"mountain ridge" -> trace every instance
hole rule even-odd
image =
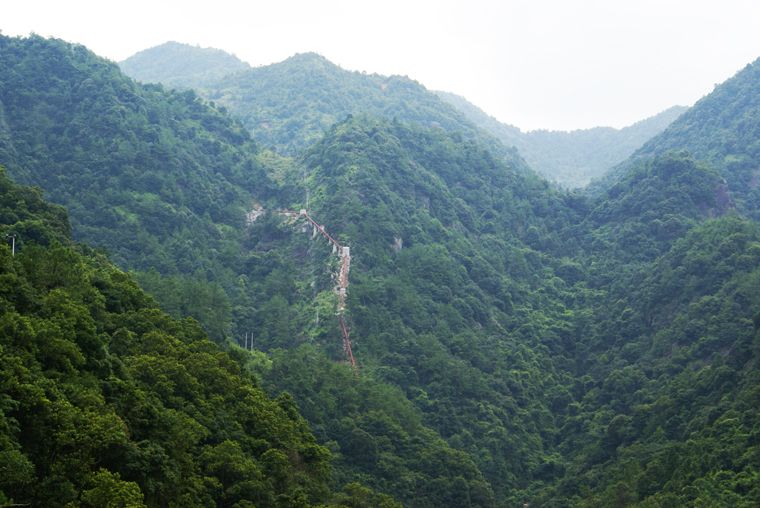
[[[222,50],[189,45],[173,41],[170,41],[155,47],[141,51],[118,63],[123,72],[131,76],[138,81],[149,83],[163,83],[170,87],[195,88],[216,80],[226,75],[250,69],[250,65],[233,55]]]
[[[384,118],[416,123],[423,126],[457,132],[471,139],[478,139],[507,158],[514,158],[515,154],[491,135],[472,124],[457,110],[440,99],[415,80],[405,76],[387,76],[345,70],[317,53],[309,52],[294,55],[278,63],[257,67],[218,79],[199,88],[198,92],[207,99],[223,106],[242,122],[258,142],[283,154],[292,156],[316,141],[335,123],[352,114],[370,114]],[[185,88],[192,85],[192,81],[181,75],[171,77],[172,82],[184,81]]]
[[[452,132],[461,131],[470,137],[477,136],[478,129],[509,147],[514,146],[532,168],[549,179],[569,187],[581,187],[622,161],[674,119],[684,108],[676,106],[622,129],[600,127],[569,132],[537,130],[525,133],[516,128],[497,121],[463,98],[447,92],[429,92],[416,81],[400,76],[385,76],[347,71],[317,53],[309,52],[294,55],[280,62],[247,70],[199,84],[189,75],[164,75],[164,84],[197,87],[203,96],[223,105],[240,118],[256,139],[284,153],[292,155],[317,139],[331,124],[341,120],[348,114],[370,113],[390,119],[397,118],[430,127],[441,127]],[[120,65],[127,73],[139,78],[139,66],[126,66],[128,59]],[[435,102],[430,95],[435,95],[462,116],[458,117]],[[162,51],[160,46],[140,52],[146,58],[154,50],[159,53],[156,58],[160,61]],[[491,142],[491,149],[499,152],[498,146]]]

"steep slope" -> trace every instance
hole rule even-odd
[[[155,47],[141,51],[119,63],[121,70],[126,74],[143,83],[160,83],[172,88],[200,88],[208,85],[227,75],[250,69],[250,66],[236,57],[219,49],[198,47],[171,41]]]
[[[464,482],[440,483],[425,502],[410,492],[416,459],[403,453],[396,440],[408,426],[399,411],[374,396],[365,403],[345,398],[344,389],[360,394],[368,388],[315,389],[327,382],[308,383],[304,372],[319,372],[325,367],[294,370],[280,357],[281,365],[266,378],[291,390],[320,437],[324,433],[364,475],[362,480],[381,491],[390,486],[403,502],[422,506],[431,501],[445,505],[490,505],[486,493],[492,489],[499,506],[509,506],[522,499],[521,491],[539,478],[549,480],[560,471],[551,450],[555,431],[551,408],[565,403],[565,362],[570,362],[568,334],[575,325],[569,296],[574,280],[556,277],[563,263],[553,261],[550,252],[560,248],[556,231],[574,220],[571,207],[543,181],[507,165],[478,145],[446,133],[358,116],[336,125],[305,157],[311,211],[344,243],[351,246],[352,266],[347,313],[362,374],[392,398],[406,397],[423,425],[433,430],[461,455],[437,453],[432,472],[466,470],[467,461],[473,461],[488,483],[487,491],[477,485],[477,476],[461,473]],[[269,310],[250,325],[262,347],[291,347],[294,330],[306,330],[303,342],[314,342],[339,359],[339,337],[334,321],[321,319],[330,307],[317,305],[330,299],[332,284],[322,276],[312,284],[275,286],[270,278],[257,293]],[[329,257],[329,247],[308,247],[310,235],[298,234],[286,248],[282,234],[295,226],[257,223],[251,231],[263,258],[266,251],[295,258],[276,272],[309,281]],[[302,345],[298,358],[320,354]],[[364,436],[361,448],[348,439],[357,434]],[[274,260],[270,254],[264,262],[270,267]],[[467,503],[457,493],[467,492]],[[278,301],[277,310],[268,303]]]
[[[474,126],[459,112],[415,81],[406,77],[381,75],[347,71],[314,53],[296,54],[282,62],[233,74],[202,86],[199,91],[204,97],[226,107],[233,115],[241,120],[257,141],[282,153],[292,155],[314,143],[335,123],[343,120],[347,115],[365,114],[414,123],[425,127],[440,128],[450,132],[459,132],[471,139],[478,139],[500,153],[505,151],[497,140]],[[192,80],[180,84],[186,87],[193,86]]]
[[[568,461],[565,476],[533,499],[538,505],[566,504],[576,506],[755,506],[760,498],[758,475],[760,443],[757,439],[758,369],[760,354],[756,315],[760,305],[757,264],[760,247],[757,225],[731,216],[699,223],[655,261],[630,269],[621,266],[623,275],[615,278],[613,269],[605,272],[608,278],[595,309],[595,334],[586,334],[578,348],[585,361],[578,374],[577,399],[561,422],[559,454]]]
[[[255,147],[243,129],[197,99],[191,92],[177,94],[140,86],[120,74],[117,67],[95,56],[82,47],[34,37],[26,39],[1,38],[2,70],[0,96],[4,109],[4,122],[12,136],[12,148],[0,153],[0,161],[20,180],[53,191],[54,199],[70,208],[76,238],[110,249],[118,263],[131,267],[161,266],[157,256],[166,246],[158,243],[181,244],[168,249],[186,249],[186,241],[196,245],[220,239],[215,227],[236,226],[242,222],[253,188],[249,181],[266,182],[266,177],[254,157]],[[183,256],[176,250],[170,254],[173,266]],[[193,229],[192,237],[181,233]]]
[[[229,333],[230,308],[209,303],[227,298],[218,285],[222,283],[229,294],[244,232],[245,217],[255,200],[271,196],[275,186],[255,155],[258,150],[243,127],[201,101],[193,92],[166,92],[159,86],[140,86],[120,73],[116,66],[95,56],[83,47],[37,37],[22,39],[2,37],[0,41],[0,161],[18,181],[43,187],[53,200],[70,208],[74,238],[108,250],[116,263],[127,269],[152,270],[206,284],[182,291],[196,299],[190,312],[203,321],[216,339]],[[214,313],[203,311],[214,306]]]
[[[760,304],[758,261],[760,232],[755,224],[731,216],[696,224],[685,236],[673,242],[663,256],[638,266],[619,265],[596,271],[601,300],[595,305],[595,333],[586,335],[577,349],[585,360],[577,378],[583,385],[567,417],[561,423],[559,452],[568,462],[565,477],[535,498],[537,504],[564,503],[580,506],[755,506],[760,498],[758,475],[760,443],[757,439],[758,367],[760,356],[757,314]]]
[[[688,149],[696,158],[710,162],[726,180],[732,196],[739,210],[756,219],[760,219],[760,191],[758,184],[760,180],[760,130],[760,60],[756,60],[699,101],[661,134],[649,141],[636,153],[636,157],[646,157],[673,149]]]
[[[756,316],[760,303],[757,262],[760,249],[758,224],[736,217],[723,180],[715,170],[684,153],[667,153],[652,159],[637,159],[615,186],[589,204],[590,212],[582,225],[585,254],[578,261],[588,267],[591,326],[575,339],[576,356],[575,399],[558,423],[560,439],[556,452],[565,459],[566,474],[532,499],[538,505],[566,504],[577,506],[754,506],[760,497],[757,481],[760,444],[753,436],[760,419],[754,408],[758,402],[757,367],[760,357]]]
[[[209,341],[194,321],[173,321],[129,277],[92,250],[70,243],[65,211],[42,201],[38,191],[14,185],[0,171],[0,234],[18,235],[15,256],[7,244],[0,246],[0,467],[0,502],[5,505],[64,506],[231,506],[242,501],[272,506],[321,504],[329,500],[329,451],[318,445],[288,396],[270,400],[233,358]]]
[[[476,125],[491,133],[508,146],[515,146],[531,167],[548,179],[569,188],[583,187],[592,180],[600,177],[608,170],[628,158],[647,141],[661,132],[688,108],[680,106],[674,106],[656,115],[621,129],[616,129],[609,127],[599,127],[566,132],[541,130],[523,132],[518,128],[498,121],[461,97],[447,92],[435,92],[443,99],[464,113],[466,117]]]
[[[680,238],[697,223],[705,219],[724,215],[733,208],[725,182],[715,170],[694,160],[687,152],[669,152],[651,159],[640,159],[633,165],[622,179],[594,202],[586,221],[593,231],[592,252],[611,260],[623,261],[629,264],[640,260],[651,261],[666,252],[675,240]]]

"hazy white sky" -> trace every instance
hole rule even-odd
[[[83,44],[102,56],[119,61],[138,51],[171,40],[223,49],[256,66],[280,61],[297,52],[315,51],[347,69],[409,76],[429,88],[459,93],[502,121],[527,129],[573,129],[599,125],[624,126],[676,104],[690,105],[760,55],[760,0],[376,0],[371,2],[359,0],[184,1],[33,0],[0,0],[0,29],[4,35],[25,35],[32,32]]]

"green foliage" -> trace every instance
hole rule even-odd
[[[119,474],[105,470],[101,470],[92,477],[91,483],[92,487],[84,492],[81,497],[81,501],[84,506],[111,508],[141,508],[146,506],[143,501],[143,495],[136,483],[121,480]]]
[[[525,169],[522,162],[451,117],[443,129],[430,128],[442,109],[417,97],[420,87],[403,79],[344,74],[313,54],[231,79],[237,99],[258,85],[260,104],[245,101],[255,133],[265,115],[279,151],[311,146],[297,161],[268,152],[259,154],[241,127],[189,94],[136,85],[80,47],[35,38],[2,40],[0,152],[16,177],[46,185],[72,205],[74,233],[99,239],[175,314],[193,314],[218,338],[247,336],[257,352],[231,346],[228,354],[207,341],[196,320],[172,320],[124,274],[97,254],[68,242],[65,215],[40,201],[39,192],[17,188],[1,177],[3,232],[24,231],[17,256],[0,249],[0,472],[0,500],[43,505],[144,503],[149,506],[285,506],[332,503],[341,506],[395,506],[394,498],[410,506],[753,506],[758,504],[758,370],[760,307],[760,234],[757,224],[738,215],[755,205],[727,176],[717,154],[737,168],[753,149],[751,134],[724,132],[737,141],[704,162],[682,152],[666,152],[625,165],[623,177],[596,196],[560,192]],[[343,357],[334,311],[335,255],[300,222],[282,217],[276,208],[304,208],[307,191],[309,211],[352,251],[347,317],[360,367],[358,375],[337,361]],[[717,95],[730,103],[752,104],[750,73]],[[351,79],[368,94],[347,99],[340,92]],[[255,193],[265,212],[244,226]],[[354,107],[389,116],[394,120],[358,114]],[[751,106],[740,124],[752,131]],[[89,78],[97,87],[77,95]],[[110,108],[125,113],[108,121]]]
[[[324,133],[334,124],[353,114],[371,114],[388,120],[395,119],[430,128],[462,133],[470,139],[479,139],[497,153],[509,153],[495,139],[473,125],[461,113],[416,82],[406,77],[396,76],[383,76],[343,70],[315,53],[297,54],[280,63],[230,73],[215,80],[199,81],[196,76],[200,72],[215,74],[222,65],[218,56],[211,60],[211,52],[202,55],[198,49],[185,48],[192,58],[179,57],[190,65],[198,65],[198,72],[155,73],[152,69],[166,58],[167,50],[177,51],[176,47],[163,45],[144,51],[127,60],[123,68],[127,74],[138,79],[148,76],[170,86],[197,87],[203,96],[225,107],[242,122],[261,144],[272,147],[282,153],[293,155],[320,140]],[[203,65],[198,62],[201,58],[207,62]]]
[[[645,259],[650,260],[658,256],[700,220],[725,214],[730,210],[730,204],[722,199],[726,194],[725,183],[715,171],[704,165],[699,164],[686,152],[671,152],[649,160],[641,161],[628,172],[623,179],[609,189],[586,219],[594,226],[590,245],[607,258],[620,257],[628,261]],[[612,248],[618,249],[615,253],[609,252]]]
[[[278,263],[265,273],[252,268],[250,275],[264,281],[259,291],[268,321],[255,326],[257,347],[289,349],[289,353],[276,354],[273,368],[265,377],[273,388],[291,391],[320,439],[339,453],[335,471],[340,483],[357,479],[406,503],[421,506],[432,504],[491,505],[493,497],[507,499],[537,473],[549,478],[562,468],[542,465],[543,437],[555,433],[548,406],[563,398],[562,375],[550,369],[543,376],[537,369],[547,358],[547,345],[560,356],[566,346],[561,338],[573,319],[560,298],[566,296],[566,283],[557,277],[546,279],[558,298],[545,299],[531,293],[531,285],[545,285],[532,277],[528,262],[553,273],[547,255],[526,245],[527,240],[548,251],[559,245],[546,224],[567,225],[575,212],[561,209],[565,197],[550,190],[543,182],[493,157],[481,146],[458,137],[358,116],[338,125],[305,155],[312,211],[342,240],[352,246],[352,272],[348,306],[363,379],[355,392],[348,372],[334,373],[323,356],[341,357],[336,326],[314,328],[315,310],[323,309],[320,295],[332,286],[324,277],[330,249],[313,242],[296,227],[284,238],[276,223],[259,222],[250,232],[261,250],[261,266]],[[399,417],[385,399],[407,400],[409,416]],[[296,275],[297,280],[314,280],[315,286],[282,285],[282,278]],[[306,353],[319,359],[317,365],[294,367]],[[323,349],[291,349],[302,340],[313,343]],[[306,337],[292,340],[299,330],[312,330]],[[411,428],[401,425],[413,418],[421,423]],[[263,252],[277,244],[277,256]],[[522,232],[506,226],[523,223]],[[410,443],[427,443],[428,451]],[[534,326],[523,326],[530,315]],[[372,396],[370,388],[386,394]]]
[[[180,275],[171,275],[163,276],[154,270],[147,272],[139,272],[134,274],[141,287],[160,302],[163,310],[174,316],[189,316],[204,324],[204,328],[211,338],[218,342],[231,335],[232,319],[232,306],[224,288],[216,282],[203,280],[198,278]]]
[[[752,479],[757,475],[759,443],[752,437],[758,424],[758,335],[752,319],[760,305],[760,242],[760,231],[755,224],[736,218],[728,217],[699,224],[674,244],[663,256],[639,267],[627,283],[611,288],[599,311],[600,334],[586,338],[580,348],[587,360],[582,368],[588,381],[571,416],[565,420],[560,448],[567,457],[575,457],[568,477],[538,499],[572,499],[581,506],[631,505],[652,506],[750,506],[757,502],[758,491]]]
[[[459,506],[492,506],[494,502],[492,491],[471,459],[467,454],[454,450],[434,432],[422,424],[422,415],[404,396],[403,392],[384,383],[367,372],[358,377],[346,366],[334,363],[313,346],[303,345],[295,350],[273,352],[273,366],[265,379],[275,390],[286,389],[299,401],[302,414],[309,420],[318,438],[330,448],[335,459],[335,482],[357,497],[361,489],[351,484],[358,479],[370,487],[390,493],[406,506],[428,506],[447,505],[458,496],[464,496]],[[390,497],[373,495],[381,506],[391,502]],[[368,501],[353,500],[348,506],[364,506]],[[362,492],[361,497],[368,497],[368,492]]]
[[[717,86],[710,94],[704,97],[659,135],[648,142],[636,153],[636,157],[648,157],[671,150],[687,150],[699,159],[709,162],[725,180],[732,199],[739,210],[756,220],[760,218],[760,173],[758,169],[760,162],[760,95],[760,61],[755,61],[747,66],[726,82]]]
[[[216,340],[229,335],[232,325],[228,299],[235,297],[241,243],[245,237],[245,215],[254,206],[254,193],[261,199],[272,196],[275,186],[256,157],[256,147],[245,130],[222,112],[204,103],[192,92],[166,92],[159,86],[140,86],[121,74],[115,65],[97,57],[82,47],[34,36],[26,39],[0,37],[0,151],[0,161],[19,182],[37,185],[46,190],[53,199],[69,208],[75,238],[107,251],[120,267],[147,272],[154,270],[168,278],[162,281],[155,273],[139,277],[175,316],[190,314],[200,320]],[[33,223],[19,223],[10,215],[4,221],[13,225],[21,242],[31,239],[43,242]],[[172,285],[180,286],[181,301],[169,292]],[[204,310],[219,301],[219,308]],[[61,222],[60,232],[69,227]]]
[[[0,232],[3,236],[15,234],[17,246],[20,250],[26,241],[47,245],[54,241],[64,241],[70,236],[70,226],[66,212],[63,207],[51,205],[43,200],[41,191],[37,188],[23,187],[15,187],[8,178],[5,169],[0,165]]]
[[[88,253],[64,239],[43,245],[26,240],[14,256],[6,245],[0,246],[0,498],[5,503],[57,506],[137,507],[144,506],[235,506],[248,502],[270,506],[306,506],[329,500],[330,451],[318,445],[305,422],[288,399],[270,400],[230,356],[208,340],[194,320],[176,321],[165,314],[136,285],[132,279],[95,253]],[[15,186],[0,174],[0,217],[12,217],[12,226],[36,220],[42,239],[56,238],[66,220],[59,207],[44,204],[36,191]]]

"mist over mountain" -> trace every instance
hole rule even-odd
[[[146,83],[164,83],[167,87],[178,88],[200,88],[214,82],[227,75],[237,72],[250,69],[250,66],[233,55],[215,48],[203,48],[171,41],[155,47],[136,53],[119,64],[123,72],[137,80]]]
[[[443,99],[464,113],[469,120],[495,136],[508,146],[515,146],[531,167],[546,178],[568,188],[579,188],[602,176],[610,169],[628,158],[648,140],[661,132],[689,108],[681,106],[674,106],[652,117],[642,120],[624,128],[599,127],[569,131],[558,131],[538,130],[522,132],[519,128],[500,122],[461,97],[447,92],[435,92]]]
[[[105,249],[119,266],[135,270],[134,279],[110,265],[103,254],[70,243],[64,209],[44,203],[40,193],[1,179],[0,230],[18,242],[16,255],[2,246],[0,415],[0,470],[18,472],[0,479],[0,500],[7,503],[157,506],[481,506],[757,506],[760,502],[760,369],[760,235],[750,186],[755,154],[757,63],[749,66],[685,113],[590,192],[561,190],[529,169],[522,158],[412,79],[346,72],[315,54],[298,55],[279,64],[230,74],[196,92],[137,83],[81,46],[52,39],[0,37],[0,161],[13,179],[40,186],[49,198],[70,208],[72,236]],[[344,311],[338,309],[336,243],[350,247],[350,281]],[[352,370],[343,350],[348,329],[358,368]]]

